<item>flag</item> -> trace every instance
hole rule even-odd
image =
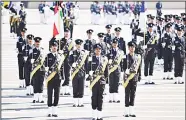
[[[63,17],[62,8],[58,6],[55,6],[54,13],[54,17],[53,32],[53,37],[57,37],[62,38],[64,35],[64,28]]]

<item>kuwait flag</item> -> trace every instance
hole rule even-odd
[[[62,38],[64,35],[64,28],[63,17],[62,8],[58,6],[55,6],[54,13],[54,17],[53,32],[53,37],[57,37]]]

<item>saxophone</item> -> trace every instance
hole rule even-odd
[[[128,75],[125,71],[124,74],[124,78],[123,76],[124,82],[125,82],[131,73],[136,73],[137,71],[135,69],[137,65],[138,61],[137,57],[135,55],[134,62],[129,69],[129,73]],[[127,65],[129,65],[129,60],[127,58]],[[128,68],[128,67],[127,66],[127,68]]]
[[[103,78],[104,74],[104,71],[102,71],[103,66],[103,62],[104,64],[106,60],[107,60],[105,56],[104,58],[102,58],[100,63],[96,70],[95,71],[93,75],[94,78],[98,76],[102,76]]]
[[[57,53],[60,55],[57,55],[57,57],[53,65],[50,67],[51,71],[49,71],[49,74],[55,71],[59,73],[61,72],[59,71],[58,67],[61,59],[59,58],[61,58],[63,54],[61,53]]]
[[[81,62],[85,53],[81,51],[79,56],[76,62],[77,62],[76,66],[74,67],[72,67],[72,74],[78,67],[78,66]]]
[[[44,56],[45,58],[43,51],[42,53],[43,48],[40,48],[40,54],[38,58],[34,61],[33,65],[33,69],[39,65],[40,65],[43,58]]]
[[[153,44],[152,43],[156,38],[157,40],[157,34],[154,33],[151,37],[149,41],[148,40],[147,45],[149,44]],[[147,57],[149,50],[150,52],[152,48],[150,47],[151,48],[146,48],[145,51],[144,58],[146,58],[146,55]]]
[[[110,70],[112,68],[116,65],[118,65],[118,61],[120,57],[123,56],[123,52],[119,50],[118,50],[117,54],[112,62],[113,63],[110,63],[108,67],[109,67]],[[123,58],[124,57],[122,57],[122,58]]]
[[[71,38],[70,41],[69,39],[64,47],[63,46],[62,53],[67,54],[63,52],[68,52],[72,49],[73,45],[73,42]]]

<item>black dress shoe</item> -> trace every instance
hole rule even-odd
[[[109,100],[109,103],[112,103],[112,100]]]
[[[177,84],[177,82],[174,82],[174,84]]]
[[[136,115],[130,115],[130,117],[136,117]]]
[[[152,83],[148,83],[151,84],[156,84],[154,82],[150,82]]]
[[[115,103],[120,103],[120,100],[119,100]]]
[[[113,101],[114,104],[116,101]]]
[[[43,99],[41,102],[40,100],[40,103],[44,103]]]
[[[26,95],[28,96],[31,95],[27,93]]]
[[[78,107],[84,107],[84,105],[78,105]]]
[[[146,82],[145,82],[146,85],[150,83]]]
[[[50,114],[48,114],[48,117],[52,117],[52,115]]]
[[[65,93],[65,95],[70,95],[70,93]]]
[[[165,80],[165,77],[162,79]]]
[[[179,84],[184,84],[184,82],[179,82]]]
[[[76,107],[75,103],[73,106],[74,107]]]
[[[36,103],[36,100],[33,100],[33,103]]]
[[[58,115],[56,114],[52,114],[52,117],[58,117]]]
[[[93,118],[92,120],[98,120],[94,118]]]
[[[128,113],[127,115],[124,115],[124,117],[129,117]]]
[[[29,94],[32,96],[34,96],[34,94]]]
[[[103,120],[103,118],[99,118],[101,119],[96,119],[99,120]]]
[[[171,79],[167,77],[167,80]]]

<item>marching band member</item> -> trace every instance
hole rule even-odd
[[[44,67],[44,63],[45,57],[43,53],[43,48],[40,47],[40,41],[43,39],[39,37],[35,37],[34,39],[35,41],[34,46],[35,44],[35,49],[34,47],[32,54],[31,52],[28,58],[28,59],[31,63],[32,65],[32,69],[30,74],[30,78],[32,82],[33,80],[34,96],[33,103],[40,102],[40,103],[44,103],[43,96],[43,86],[45,71]]]
[[[34,36],[32,34],[28,34],[27,37],[27,42],[25,46],[24,47],[23,52],[24,62],[25,60],[24,68],[24,72],[26,87],[26,93],[27,97],[29,95],[33,95],[33,82],[34,81],[30,80],[30,74],[32,67],[31,63],[28,58],[31,53],[32,53],[33,49],[33,42]]]
[[[64,81],[62,85],[62,94],[66,95],[70,95],[69,80],[70,82],[70,68],[69,61],[68,56],[69,58],[69,53],[73,48],[73,42],[71,38],[70,37],[70,32],[69,28],[65,28],[64,38],[62,38],[59,42],[59,47],[58,45],[59,50],[63,50],[65,55],[65,58],[63,68],[61,71],[62,79],[63,77]]]
[[[58,47],[58,43],[57,41],[53,41],[51,44],[51,52],[47,54],[47,57],[45,59],[45,64],[44,62],[46,69],[45,67],[46,71],[45,77],[46,75],[47,93],[47,97],[48,113],[48,117],[58,117],[57,112],[57,108],[59,100],[60,89],[61,79],[61,74],[60,70],[63,62],[61,62],[64,56],[62,55],[64,54],[59,54],[57,51]],[[54,92],[54,101],[53,98],[53,90]]]
[[[174,66],[175,64],[174,70],[175,84],[183,84],[184,82],[182,76],[183,76],[184,60],[185,48],[184,48],[186,41],[185,43],[185,38],[183,36],[183,30],[182,26],[178,26],[177,29],[177,34],[173,43],[173,47],[172,48],[174,51]]]
[[[163,21],[164,19],[163,18],[159,18],[158,21],[159,21],[157,27],[157,33],[159,34],[158,47],[157,45],[158,58],[159,62],[158,60],[158,64],[163,64],[163,60],[162,62],[163,58],[163,50],[162,46],[161,42],[162,44],[162,39],[165,28],[164,29]]]
[[[105,41],[104,43],[104,38],[105,34],[103,33],[99,33],[97,34],[100,45],[101,43],[102,49],[101,54],[104,55],[106,55],[108,51],[107,43]]]
[[[163,79],[173,79],[171,72],[172,72],[173,57],[172,48],[172,42],[173,42],[171,30],[170,28],[172,27],[172,24],[170,23],[166,24],[165,26],[166,34],[165,32],[163,36],[164,36],[162,40],[163,40],[162,43],[163,49],[165,50],[163,50],[164,66],[164,74]]]
[[[93,47],[96,43],[96,40],[92,39],[92,35],[93,31],[94,30],[90,29],[86,31],[88,37],[89,38],[85,40],[84,46],[84,50],[90,51],[89,52],[89,57],[91,58],[94,52]],[[87,87],[89,86],[89,82],[88,79],[86,79],[85,84],[86,88]]]
[[[123,51],[124,55],[126,55],[126,44],[124,38],[120,36],[120,33],[122,29],[119,27],[117,27],[113,30],[115,30],[115,38],[119,39],[118,40],[118,48]],[[120,79],[120,84],[122,82],[123,78],[123,72],[121,72]]]
[[[17,27],[18,27],[17,30],[17,36],[20,36],[20,30],[26,27],[26,12],[24,8],[24,5],[23,4],[19,5],[21,6],[21,10],[19,12],[19,17],[20,15],[19,22],[19,23]]]
[[[25,28],[23,29],[21,29],[21,35],[18,40],[16,45],[16,49],[18,54],[17,57],[18,57],[18,61],[19,75],[20,84],[19,87],[22,88],[27,87],[25,86],[25,82],[24,78],[25,80],[24,71],[24,62],[23,53],[23,49],[26,44],[25,37],[25,33],[27,29]]]
[[[84,82],[86,73],[85,70],[85,63],[87,63],[87,58],[89,55],[88,51],[82,50],[81,46],[83,42],[84,41],[80,39],[76,39],[75,41],[76,45],[74,46],[76,46],[76,50],[69,52],[71,53],[69,57],[69,62],[72,67],[71,80],[72,80],[73,92],[74,103],[73,107],[81,107],[85,106],[83,104],[84,88]]]
[[[145,35],[145,41],[144,39],[145,44],[144,48],[145,48],[144,65],[144,72],[145,80],[146,80],[145,84],[155,84],[152,80],[153,74],[154,64],[156,55],[155,51],[156,53],[156,48],[157,40],[157,38],[158,40],[157,35],[155,31],[153,31],[153,27],[154,25],[153,23],[149,23],[148,26],[148,31],[149,32],[145,33],[144,37]]]
[[[114,38],[112,44],[112,48],[110,49],[108,54],[107,55],[109,62],[108,68],[109,70],[109,92],[110,94],[109,103],[116,102],[116,103],[120,103],[120,98],[119,100],[118,92],[120,77],[122,69],[124,54],[123,50],[119,49],[118,46],[119,39],[118,38]]]
[[[90,83],[90,88],[92,91],[91,103],[93,112],[93,116],[92,114],[93,119],[91,120],[103,120],[101,113],[102,113],[103,99],[103,93],[105,88],[106,80],[108,76],[108,71],[107,66],[108,60],[106,56],[102,55],[101,56],[102,46],[99,44],[95,44],[94,46],[94,50],[95,54],[96,55],[92,56],[92,61],[89,61],[88,66],[88,71],[91,84]]]
[[[125,55],[126,53],[126,46],[124,38],[120,36],[120,33],[122,29],[119,27],[117,27],[113,30],[115,30],[115,37],[118,38],[118,45],[119,49],[121,49],[124,53]]]
[[[134,112],[134,108],[135,96],[137,84],[139,71],[140,68],[139,67],[141,63],[141,56],[137,54],[133,53],[135,52],[135,48],[136,46],[135,42],[131,42],[133,41],[129,42],[128,43],[129,54],[127,54],[126,58],[126,62],[125,60],[123,65],[124,69],[124,79],[125,95],[125,112],[124,116],[127,117],[136,117],[135,113]]]
[[[107,33],[106,33],[104,38],[104,42],[107,43],[107,47],[109,48],[112,43],[112,39],[114,38],[114,35],[111,33],[112,25],[109,24],[105,26]]]

